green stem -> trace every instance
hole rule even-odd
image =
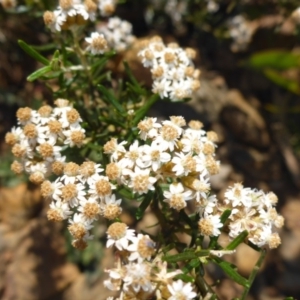
[[[248,281],[249,283],[248,287],[245,288],[243,293],[241,297],[241,300],[245,300],[247,296],[255,278],[257,274],[260,269],[266,255],[266,250],[264,249],[262,249],[260,256],[249,277]]]

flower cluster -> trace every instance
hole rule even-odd
[[[182,49],[175,43],[171,43],[165,46],[160,37],[157,36],[143,42],[142,49],[138,54],[144,67],[150,68],[152,75],[153,81],[152,91],[157,94],[159,94],[161,98],[169,98],[173,101],[178,101],[191,96],[193,92],[200,87],[200,83],[199,79],[200,71],[194,68],[192,61],[196,56],[196,52],[192,48]]]
[[[243,16],[239,15],[231,19],[229,23],[229,32],[230,36],[233,40],[233,42],[231,46],[232,50],[233,51],[237,52],[246,50],[248,46],[251,41],[253,34],[253,29],[250,25],[250,24]]]
[[[232,239],[239,235],[242,231],[247,230],[248,232],[248,240],[259,247],[267,245],[271,248],[277,248],[280,243],[280,238],[277,232],[273,232],[273,227],[280,228],[283,226],[284,218],[277,213],[275,206],[278,200],[276,195],[271,192],[266,194],[262,191],[243,187],[241,183],[237,183],[227,189],[225,193],[225,204],[224,208],[231,210],[229,225],[229,235]]]
[[[41,186],[41,192],[44,197],[52,200],[49,210],[47,214],[49,220],[56,221],[61,221],[68,218],[70,224],[68,228],[74,239],[73,246],[80,249],[84,249],[87,245],[87,240],[91,239],[90,231],[93,227],[93,222],[101,216],[109,220],[113,220],[119,216],[122,210],[120,207],[121,200],[117,200],[115,196],[112,192],[116,187],[109,182],[108,177],[101,175],[102,169],[100,165],[91,161],[87,161],[79,165],[72,162],[66,163],[63,172],[63,176],[58,177],[55,182],[45,181]]]
[[[79,113],[70,105],[68,100],[62,99],[55,100],[56,108],[45,105],[36,111],[29,108],[30,107],[20,108],[17,112],[17,117],[19,126],[12,128],[11,132],[7,133],[5,139],[7,144],[11,145],[13,155],[19,159],[14,161],[11,167],[14,172],[18,174],[24,171],[30,174],[30,180],[37,184],[41,183],[52,173],[59,175],[62,173],[65,163],[65,157],[60,154],[64,147],[69,146],[81,146],[85,137],[85,130],[80,126],[81,119]]]
[[[156,243],[147,235],[141,234],[135,235],[135,231],[127,227],[125,223],[116,223],[111,224],[107,231],[108,238],[107,247],[114,245],[118,250],[118,255],[115,268],[107,270],[109,278],[104,281],[104,286],[112,291],[120,291],[120,298],[114,299],[149,299],[155,297],[158,299],[166,299],[170,300],[181,299],[186,300],[193,299],[197,295],[191,283],[184,283],[183,281],[174,279],[175,276],[183,272],[180,270],[168,270],[166,262],[162,262],[160,255],[156,255]]]
[[[96,1],[90,0],[60,0],[57,9],[53,11],[46,11],[44,14],[44,21],[47,26],[53,31],[59,31],[68,29],[72,27],[85,24],[88,20],[95,21],[97,12],[99,9],[101,16],[108,16],[112,14],[115,10],[115,0],[100,0]]]
[[[117,17],[113,17],[108,19],[108,23],[104,25],[100,24],[97,28],[98,33],[99,33],[104,36],[108,44],[109,48],[118,52],[121,52],[125,50],[133,43],[135,39],[135,35],[132,35],[132,25],[128,22]]]

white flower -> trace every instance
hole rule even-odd
[[[153,143],[160,146],[162,150],[166,150],[169,149],[170,151],[174,151],[174,149],[177,144],[178,139],[180,136],[176,127],[172,125],[163,125],[160,129],[159,135],[154,139]]]
[[[69,222],[70,224],[68,228],[72,235],[75,239],[91,239],[92,236],[90,236],[89,230],[93,228],[93,225],[90,223],[92,222],[91,220],[87,220],[82,214],[75,213],[73,217],[73,219],[69,219]]]
[[[85,199],[87,198],[82,199],[79,201],[78,212],[80,212],[82,217],[85,221],[92,221],[97,220],[100,214],[100,206],[97,200],[90,197],[91,198]]]
[[[216,215],[207,215],[200,219],[199,223],[198,221],[198,226],[200,231],[202,235],[207,236],[219,236],[221,232],[220,232],[219,228],[222,228],[223,226],[222,222],[221,224],[220,216]]]
[[[142,161],[138,163],[138,166],[144,168],[151,167],[154,172],[155,172],[160,168],[162,164],[169,162],[171,158],[171,156],[169,153],[165,152],[157,145],[152,143],[151,146],[147,145],[143,145],[143,150],[144,154],[141,159]]]
[[[127,250],[129,242],[129,241],[133,241],[135,238],[134,233],[135,235],[135,230],[131,229],[128,229],[128,227],[125,223],[121,223],[117,222],[109,226],[108,230],[107,231],[107,240],[106,247],[108,248],[114,245],[117,249],[121,251],[123,250]]]
[[[160,80],[156,80],[153,82],[152,91],[153,93],[158,94],[162,98],[168,98],[169,93],[171,90],[171,86],[170,88],[171,83],[170,80],[165,79],[167,78],[163,78]]]
[[[251,207],[252,203],[250,195],[250,188],[244,188],[242,184],[238,183],[235,183],[233,186],[228,188],[225,193],[225,203],[232,203],[230,204],[234,207],[238,206],[243,205],[247,207]]]
[[[158,130],[161,126],[161,124],[157,123],[157,118],[147,118],[139,122],[138,127],[140,129],[139,133],[142,140],[146,140],[148,138],[152,139],[158,135]]]
[[[56,201],[52,201],[50,205],[50,207],[53,211],[54,210],[59,213],[62,219],[66,219],[70,217],[71,216],[73,212],[70,209],[68,204],[64,202],[60,201],[62,200],[58,200]]]
[[[68,204],[72,207],[78,206],[80,200],[81,201],[85,201],[85,198],[86,194],[84,185],[83,185],[80,183],[75,183],[77,184],[71,183],[67,183],[69,184],[65,184],[61,189],[62,193],[61,196],[64,201],[70,203]]]
[[[177,280],[167,286],[170,293],[171,293],[171,297],[168,298],[168,300],[189,300],[195,298],[197,295],[193,290],[191,283],[185,283],[181,280]]]
[[[115,162],[118,161],[119,157],[119,156],[124,155],[122,154],[126,152],[124,145],[127,144],[127,141],[124,141],[118,144],[117,141],[117,139],[113,138],[111,140],[104,145],[104,153],[110,155],[111,161]]]
[[[147,264],[142,262],[137,262],[139,263],[131,263],[125,266],[126,270],[126,274],[123,280],[124,282],[124,291],[128,291],[130,287],[134,290],[135,293],[138,293],[141,289],[145,292],[151,292],[154,288],[150,280],[151,267]]]
[[[202,165],[198,158],[199,157],[194,157],[190,155],[185,155],[184,153],[180,152],[176,152],[176,157],[173,157],[172,162],[174,163],[174,167],[172,169],[173,172],[175,172],[176,176],[186,176],[190,173],[195,172],[199,172],[203,171],[204,167],[204,163]]]
[[[126,152],[124,156],[119,162],[120,166],[123,168],[127,168],[131,169],[136,165],[134,164],[140,165],[142,161],[141,162],[142,152],[143,148],[138,146],[140,145],[136,139],[130,146],[128,151]]]
[[[174,184],[174,183],[170,185],[169,190],[171,191],[165,191],[163,195],[166,199],[163,201],[166,202],[170,205],[171,209],[172,208],[179,210],[183,209],[186,205],[186,201],[187,201],[193,198],[192,193],[190,190],[186,191],[185,190],[182,184],[180,183]]]
[[[133,240],[131,245],[128,246],[127,250],[131,252],[132,252],[128,258],[130,261],[137,260],[140,262],[144,260],[145,259],[149,260],[154,253],[155,251],[156,244],[152,241],[148,235],[138,234],[138,236]]]
[[[98,32],[93,32],[90,37],[86,38],[85,39],[88,44],[89,44],[86,50],[91,52],[93,55],[102,54],[108,50],[108,47],[107,42],[103,34],[99,34]]]
[[[146,193],[150,190],[154,190],[154,183],[158,180],[154,177],[150,176],[150,169],[140,169],[140,168],[136,166],[133,172],[127,169],[124,170],[123,174],[125,175],[129,175],[131,179],[131,180],[128,185],[133,191],[139,193],[137,194],[142,194]]]
[[[103,34],[110,48],[115,50],[119,52],[126,50],[134,40],[135,39],[133,35],[131,33],[132,29],[132,25],[126,21],[122,20],[117,17],[112,17],[114,18],[109,18],[107,25],[99,28],[98,31]]]

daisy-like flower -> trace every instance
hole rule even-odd
[[[100,0],[102,1],[98,1],[98,5],[100,12],[102,16],[108,16],[115,12],[116,0]]]
[[[250,188],[244,188],[242,184],[238,183],[235,183],[233,186],[228,188],[225,193],[225,203],[232,203],[230,204],[234,207],[238,206],[243,205],[247,207],[251,207],[252,203],[250,195]]]
[[[146,168],[151,167],[154,172],[155,172],[160,168],[162,164],[169,162],[171,159],[171,155],[168,153],[164,151],[157,145],[153,143],[152,142],[151,146],[147,145],[146,144],[142,146],[144,155],[143,153],[142,159],[141,157],[142,162],[139,162],[138,166],[142,168]]]
[[[140,169],[140,168],[136,166],[134,170],[134,172],[125,169],[123,173],[125,175],[129,175],[131,179],[131,180],[128,185],[133,191],[139,194],[143,194],[148,192],[150,190],[154,190],[154,183],[158,180],[154,177],[150,176],[150,169]]]
[[[41,184],[49,174],[49,163],[48,163],[45,161],[34,164],[35,165],[31,164],[29,172],[31,174],[29,178],[31,182],[35,183],[36,184]]]
[[[163,201],[168,203],[170,207],[175,209],[179,211],[185,207],[186,207],[186,201],[190,200],[193,198],[192,193],[190,190],[185,190],[182,184],[180,183],[174,183],[170,185],[169,190],[164,192],[164,197],[167,198]]]
[[[69,224],[68,229],[73,237],[78,240],[86,238],[84,239],[86,239],[90,236],[89,231],[89,230],[93,228],[93,225],[91,225],[91,220],[88,220],[81,215],[82,214],[75,213],[72,220],[71,218],[69,221],[70,225]]]
[[[196,210],[199,214],[202,217],[206,215],[212,214],[216,206],[218,199],[217,201],[216,195],[211,195],[207,197],[202,197],[197,200],[196,201],[195,206],[196,204]]]
[[[52,198],[52,199],[57,201],[61,200],[61,196],[62,192],[61,189],[63,186],[63,184],[61,183],[59,178],[57,178],[54,182],[46,181],[44,181],[41,185],[41,195],[45,198]]]
[[[134,241],[135,237],[135,230],[133,229],[128,229],[128,227],[125,223],[121,223],[117,222],[112,224],[111,224],[107,230],[107,240],[106,247],[108,248],[114,245],[117,249],[121,251],[123,250],[127,250],[129,243],[129,241]]]
[[[159,259],[156,266],[158,271],[160,272],[158,272],[154,274],[155,280],[156,282],[160,282],[164,284],[165,285],[171,284],[173,280],[172,281],[173,277],[174,277],[180,274],[182,274],[182,271],[180,270],[171,271],[171,273],[168,269],[168,265],[167,262],[163,261],[160,260],[162,259]]]
[[[64,220],[70,217],[73,213],[70,209],[68,204],[59,200],[55,201],[52,201],[50,205],[50,208],[47,213],[47,217],[50,221],[54,221],[56,222]]]
[[[103,148],[105,154],[109,154],[112,162],[113,161],[114,162],[118,160],[118,158],[126,152],[126,150],[124,147],[124,146],[127,142],[128,141],[124,141],[118,144],[117,141],[117,139],[113,138],[105,144]]]
[[[70,130],[64,130],[64,132],[63,132],[66,138],[64,142],[65,145],[69,145],[71,147],[78,146],[76,147],[81,147],[84,141],[85,137],[85,131],[81,126],[77,126],[75,127],[71,127]]]
[[[71,162],[64,164],[63,174],[64,172],[64,174],[61,178],[60,176],[60,181],[66,184],[72,183],[73,184],[78,181],[79,169],[79,165],[75,163]]]
[[[105,169],[101,168],[101,164],[97,164],[91,161],[86,161],[81,164],[78,171],[79,171],[78,179],[83,183],[87,183],[86,182],[90,185],[98,179],[99,179],[99,173],[100,173]]]
[[[122,201],[121,199],[116,200],[116,196],[113,194],[109,196],[105,196],[104,201],[103,199],[100,205],[101,209],[101,213],[106,219],[111,220],[115,219],[116,218],[121,214],[122,210],[122,209],[120,206],[120,205]]]
[[[5,142],[11,146],[15,145],[17,143],[22,139],[24,139],[24,135],[23,131],[21,127],[13,127],[10,132],[7,133],[5,137]]]
[[[49,141],[39,145],[36,149],[42,157],[44,159],[50,162],[54,161],[56,157],[60,157],[61,155],[60,153],[62,149],[63,148],[59,146],[55,146],[55,144],[53,141]]]
[[[133,240],[131,245],[128,246],[127,250],[131,252],[132,252],[128,258],[130,261],[137,260],[140,262],[144,260],[145,259],[149,260],[153,254],[154,254],[156,245],[154,241],[152,241],[148,235],[138,234],[138,236]]]
[[[108,177],[104,176],[98,176],[93,182],[92,180],[90,187],[89,191],[88,191],[91,196],[92,197],[96,199],[103,199],[107,196],[110,196],[112,192],[112,189],[115,189],[115,186],[109,182],[109,181]]]
[[[209,178],[202,174],[198,178],[191,176],[184,177],[181,179],[183,184],[194,192],[194,197],[197,203],[200,203],[200,201],[207,200],[210,189],[210,185]]]
[[[79,201],[78,211],[80,212],[84,220],[92,221],[97,220],[100,214],[100,206],[98,202],[95,199],[91,198],[88,199],[84,198]]]
[[[167,150],[174,151],[174,149],[180,136],[176,127],[172,125],[164,125],[160,128],[159,135],[154,139],[153,143],[160,146],[163,150]]]
[[[143,148],[138,146],[140,145],[136,139],[130,146],[128,151],[126,152],[124,156],[119,162],[120,166],[123,168],[127,168],[132,169],[136,164],[139,165],[141,164],[142,160],[141,161]]]
[[[123,279],[124,283],[124,287],[123,288],[125,292],[129,291],[131,287],[132,289],[135,293],[137,293],[142,290],[142,291],[147,292],[151,292],[154,288],[151,282],[151,266],[148,264],[143,262],[139,262],[137,263],[131,263],[125,266],[126,271],[126,275]]]
[[[200,219],[200,220],[198,223],[198,227],[201,234],[207,236],[217,236],[221,233],[219,228],[222,228],[223,226],[222,222],[221,224],[220,216],[216,215],[207,215]]]
[[[23,125],[25,125],[29,123],[37,123],[37,112],[28,107],[23,107],[25,108],[20,108],[18,109],[16,114],[18,122],[18,124]]]
[[[170,293],[171,293],[171,297],[168,298],[168,300],[179,300],[177,299],[184,300],[189,300],[194,298],[198,295],[193,291],[193,285],[192,287],[191,283],[185,283],[181,280],[177,280],[167,286]]]
[[[139,133],[140,137],[142,140],[146,140],[148,138],[152,139],[158,135],[158,130],[161,126],[161,124],[157,123],[157,118],[146,118],[138,123]]]
[[[181,152],[177,153],[175,153],[176,157],[173,157],[172,162],[174,163],[174,167],[172,169],[173,172],[175,172],[176,176],[187,176],[189,173],[200,172],[202,171],[204,166],[200,163],[199,164],[199,159],[190,155],[185,155],[185,154]]]
[[[103,34],[97,32],[93,32],[90,37],[85,38],[86,42],[89,44],[86,49],[88,51],[89,51],[94,55],[101,54],[105,53],[108,49],[108,45],[106,40]]]
[[[86,194],[84,185],[83,185],[80,183],[72,184],[74,183],[67,183],[69,184],[65,184],[61,189],[62,192],[61,197],[64,202],[66,202],[72,207],[78,206],[80,200],[81,201],[85,201],[85,198]]]

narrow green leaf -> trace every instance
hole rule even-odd
[[[124,114],[125,114],[125,110],[123,107],[110,91],[108,89],[101,85],[97,85],[98,88],[103,95],[102,99],[107,103],[112,105],[119,113]]]
[[[185,282],[189,282],[193,283],[194,282],[194,278],[186,274],[180,274],[175,277],[178,279],[180,279],[184,281]]]
[[[28,54],[32,57],[34,58],[41,63],[47,66],[48,65],[50,64],[50,61],[40,54],[32,47],[28,45],[28,44],[21,40],[18,40],[18,43],[21,48]]]
[[[192,259],[182,270],[184,274],[185,272],[185,274],[192,271],[192,270],[197,268],[200,264],[201,263],[199,259],[197,257],[196,259]]]
[[[278,50],[267,50],[269,51],[264,51],[256,53],[254,53],[246,63],[246,65],[248,65],[256,69],[260,69],[261,70],[266,68],[270,68],[278,70],[286,70],[291,68],[298,67],[300,66],[300,56],[299,54],[291,53],[290,51]]]
[[[46,66],[44,67],[39,69],[31,74],[27,77],[27,80],[31,82],[39,78],[45,74],[51,71],[51,67],[50,66]]]
[[[220,219],[222,224],[224,225],[227,220],[229,217],[231,213],[231,210],[228,209],[224,211],[223,214],[222,214]]]
[[[247,279],[246,279],[238,273],[233,265],[228,262],[224,261],[221,259],[217,257],[213,257],[213,261],[232,279],[237,283],[245,287],[249,287],[249,283]]]
[[[133,87],[135,88],[139,95],[140,94],[145,94],[145,90],[141,87],[139,83],[134,76],[129,66],[127,61],[125,61],[123,62],[125,70],[125,71],[129,78],[132,83],[133,83]]]
[[[237,246],[244,242],[245,239],[248,235],[248,233],[245,229],[245,231],[241,232],[235,239],[230,242],[224,250],[233,250],[237,248]]]
[[[145,117],[148,111],[158,99],[160,99],[159,95],[155,94],[150,97],[150,98],[144,105],[135,112],[135,116],[132,122],[134,127],[135,126],[139,123],[139,122],[141,119]]]
[[[297,79],[290,79],[285,77],[284,75],[277,71],[269,68],[268,68],[263,71],[265,76],[271,80],[276,84],[288,90],[289,91],[298,95],[300,94],[300,88],[299,83]]]
[[[179,254],[173,255],[167,255],[163,257],[163,261],[164,260],[168,262],[177,262],[181,261],[190,260],[205,256],[208,256],[210,252],[209,250],[199,250],[201,251],[193,252],[183,252]]]
[[[134,195],[133,194],[130,190],[125,188],[124,186],[123,188],[122,188],[118,190],[118,194],[119,194],[123,197],[129,199],[134,199]]]
[[[139,207],[136,213],[136,219],[139,220],[143,217],[145,211],[150,204],[153,198],[153,194],[152,192],[148,192],[148,194],[147,194],[142,202]]]

